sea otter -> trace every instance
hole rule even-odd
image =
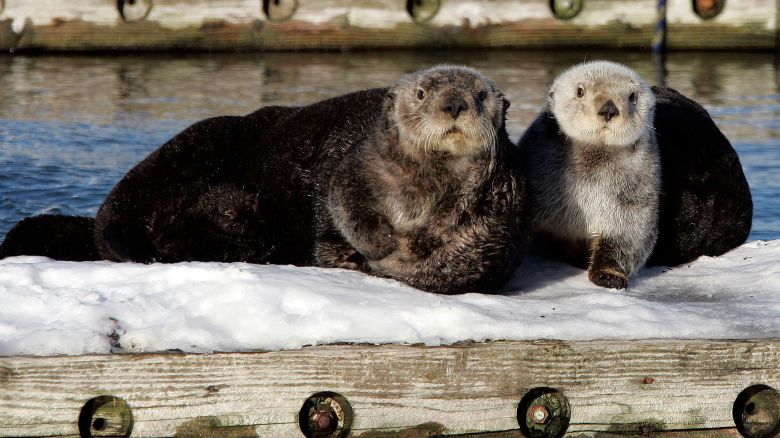
[[[653,250],[658,232],[658,205],[660,186],[660,161],[653,125],[655,98],[650,88],[633,69],[604,60],[576,65],[559,75],[550,89],[547,105],[518,142],[526,161],[534,213],[535,246],[562,253],[574,263],[587,267],[589,280],[600,286],[622,290],[628,286],[628,277],[644,265]]]
[[[656,112],[654,124],[661,157],[662,186],[659,213],[659,232],[657,244],[647,264],[672,266],[692,261],[701,256],[718,256],[744,243],[751,231],[753,207],[751,193],[736,151],[702,106],[671,88],[653,87],[656,103]]]
[[[338,164],[330,180],[323,211],[316,217],[321,218],[315,252],[318,265],[359,267],[374,274],[398,279],[421,289],[447,293],[495,290],[504,283],[522,254],[528,237],[525,186],[514,146],[509,140],[504,127],[504,117],[508,102],[495,85],[475,70],[461,67],[443,66],[404,76],[388,93],[380,116],[363,142],[350,148]]]

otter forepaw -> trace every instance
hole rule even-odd
[[[333,267],[345,269],[356,270],[360,271],[364,270],[365,266],[365,259],[362,255],[355,251],[352,251],[348,254],[342,254],[338,259],[333,262]]]
[[[588,270],[588,276],[590,281],[599,286],[612,289],[625,289],[628,285],[628,280],[626,274],[617,269],[605,267],[603,268]]]

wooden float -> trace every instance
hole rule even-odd
[[[568,342],[548,341],[466,343],[437,347],[410,345],[336,345],[270,352],[203,354],[130,354],[0,358],[0,437],[60,436],[173,437],[297,437],[301,436],[340,437],[413,437],[448,436],[493,437],[559,437],[655,436],[660,437],[772,437],[780,433],[780,340],[726,341],[686,340]]]
[[[7,52],[31,50],[71,51],[142,50],[251,50],[425,48],[537,48],[560,47],[650,48],[657,19],[657,0],[263,0],[0,0],[0,49]],[[774,49],[778,43],[778,3],[774,0],[666,0],[667,47],[671,49]]]
[[[659,340],[571,342],[552,341],[467,343],[444,347],[341,345],[272,352],[201,354],[169,353],[0,358],[0,437],[62,436],[205,437],[301,437],[302,429],[319,436],[394,437],[463,436],[482,437],[553,436],[590,437],[629,436],[688,437],[768,437],[780,435],[780,340],[733,341]],[[549,0],[411,2],[384,0],[363,1],[157,0],[0,0],[0,49],[11,51],[55,50],[263,50],[446,47],[538,48],[572,46],[650,48],[655,22],[656,0],[586,0],[574,16],[557,17]],[[704,18],[696,14],[693,1],[668,0],[667,46],[672,49],[777,48],[777,6],[775,0],[728,0],[716,16]],[[312,433],[315,425],[331,431]]]

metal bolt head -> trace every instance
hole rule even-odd
[[[329,404],[323,403],[319,403],[315,408],[311,418],[313,429],[318,432],[329,432],[334,431],[338,421],[335,414],[332,410]]]
[[[334,392],[324,391],[312,395],[304,402],[299,413],[299,427],[304,436],[308,438],[344,438],[349,435],[353,417],[352,409],[346,398]]]
[[[545,406],[539,405],[534,405],[529,408],[528,414],[531,420],[535,424],[545,424],[549,418],[549,412]]]
[[[518,405],[517,414],[517,421],[523,435],[532,438],[563,438],[569,425],[570,415],[570,409],[568,401],[562,393],[554,388],[538,387],[530,390],[523,396]]]

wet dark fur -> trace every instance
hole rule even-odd
[[[446,152],[433,152],[413,158],[403,153],[391,114],[395,97],[391,96],[370,137],[347,154],[333,178],[327,204],[331,220],[319,222],[322,239],[318,239],[318,263],[323,266],[356,267],[377,275],[395,278],[421,289],[441,293],[460,293],[468,291],[492,292],[503,285],[524,253],[528,234],[528,211],[526,203],[525,184],[516,150],[508,138],[504,125],[505,108],[501,108],[493,122],[498,132],[495,157],[487,150],[474,157],[456,157]],[[394,229],[388,218],[382,215],[380,205],[389,196],[399,199],[398,208],[410,215],[431,196],[437,197],[423,224],[410,230]],[[465,164],[461,167],[453,165],[460,160]],[[327,217],[324,211],[317,218]],[[438,107],[424,111],[439,111]]]
[[[751,194],[738,157],[728,140],[717,127],[704,108],[673,89],[652,87],[657,100],[655,121],[656,133],[661,157],[662,179],[658,242],[647,264],[671,266],[691,261],[702,255],[717,256],[744,243],[751,229],[753,208]]]
[[[45,256],[56,260],[79,261],[99,260],[101,258],[94,243],[93,235],[94,229],[94,218],[56,215],[40,215],[26,218],[17,223],[7,234],[3,242],[0,246],[0,259],[20,255],[26,255]]]
[[[314,250],[315,242],[345,242],[325,213],[324,200],[334,172],[346,155],[353,157],[377,124],[388,89],[372,89],[349,94],[303,107],[267,107],[245,117],[218,117],[201,121],[184,130],[138,164],[115,186],[102,205],[94,222],[89,218],[26,219],[16,227],[28,228],[27,223],[47,222],[47,241],[58,244],[43,251],[47,256],[62,260],[91,259],[142,262],[212,261],[315,265]],[[409,283],[422,289],[439,292],[494,291],[504,283],[524,253],[528,227],[524,207],[525,185],[501,122],[499,164],[471,193],[473,200],[458,222],[460,234],[448,229],[443,235],[419,234],[405,241],[411,257],[427,258],[431,261],[420,268]],[[21,241],[16,251],[5,255],[38,253],[35,233],[26,233],[19,239],[9,232],[4,248]],[[335,246],[346,267],[361,266],[364,255]],[[89,243],[92,234],[98,255],[73,246],[69,242]],[[416,270],[419,259],[406,259],[408,269]]]
[[[102,256],[108,260],[145,262],[211,261],[314,265],[312,250],[315,238],[315,201],[327,185],[331,173],[351,145],[365,139],[381,108],[375,103],[384,100],[386,89],[373,89],[346,95],[299,108],[285,107],[265,107],[245,117],[219,117],[201,121],[186,129],[150,155],[129,172],[110,193],[98,213],[96,221],[96,242]]]

